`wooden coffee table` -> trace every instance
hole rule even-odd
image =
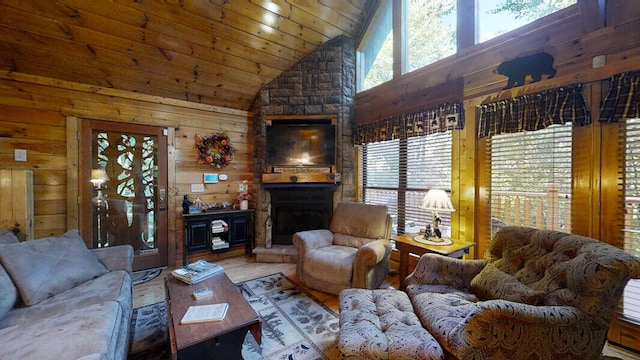
[[[408,269],[409,265],[409,254],[415,254],[420,256],[426,253],[434,253],[455,258],[462,258],[463,254],[468,254],[471,247],[475,246],[475,243],[454,240],[452,244],[448,245],[431,245],[412,240],[417,234],[398,235],[394,240],[396,241],[396,246],[400,254],[399,275],[400,279],[400,290],[406,290],[405,278],[409,275]]]
[[[259,317],[244,298],[235,284],[230,280],[226,274],[221,273],[192,285],[189,285],[175,278],[170,274],[165,277],[165,284],[171,352],[174,359],[242,359],[241,353],[242,347],[247,331],[251,332],[257,342],[261,344],[261,325]],[[225,302],[229,304],[227,314],[223,320],[195,324],[181,325],[180,321],[189,307],[193,305],[200,305]],[[208,286],[214,293],[213,297],[196,301],[192,296],[193,290]]]

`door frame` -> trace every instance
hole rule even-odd
[[[169,244],[173,242],[169,237],[171,232],[169,228],[171,223],[170,219],[174,203],[169,193],[169,183],[170,171],[168,162],[169,150],[168,129],[157,125],[136,124],[85,118],[69,118],[70,122],[75,122],[74,128],[77,135],[77,163],[76,180],[78,192],[77,197],[77,226],[88,248],[93,247],[93,220],[91,216],[91,196],[86,194],[93,194],[93,188],[89,181],[91,168],[91,156],[82,155],[92,153],[92,142],[91,133],[96,124],[102,129],[113,131],[119,131],[123,129],[135,133],[147,134],[149,128],[158,129],[158,148],[165,151],[158,151],[158,164],[162,164],[165,168],[165,176],[159,176],[157,189],[166,188],[165,210],[163,216],[156,216],[157,235],[164,238],[165,244],[158,249],[158,254],[163,260],[161,266],[168,266],[170,262]],[[134,257],[133,271],[152,267],[149,256],[139,255]],[[68,147],[68,152],[73,151],[72,147]]]

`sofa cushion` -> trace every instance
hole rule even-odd
[[[93,354],[102,354],[101,359],[114,359],[117,352],[117,343],[121,320],[124,315],[120,306],[115,302],[106,302],[86,307],[82,307],[69,311],[53,314],[41,318],[36,322],[24,323],[0,329],[0,336],[3,344],[0,348],[0,359],[76,359]]]
[[[0,263],[0,319],[2,319],[7,312],[13,308],[17,301],[18,297],[18,293],[17,289],[13,283],[7,272],[6,272],[4,268]]]
[[[40,321],[41,318],[73,311],[78,308],[84,308],[96,304],[112,301],[120,304],[125,315],[131,314],[132,309],[131,278],[127,272],[120,270],[107,273],[103,275],[85,282],[62,293],[42,301],[36,305],[16,307],[10,312],[4,318],[0,319],[0,328],[18,324],[23,324]]]
[[[10,244],[17,243],[21,242],[19,240],[12,231],[0,231],[0,244]]]
[[[468,292],[441,285],[424,285],[412,284],[407,287],[407,292],[413,306],[415,312],[422,324],[438,341],[444,349],[451,348],[451,341],[455,341],[452,337],[457,329],[463,328],[467,320],[469,315],[477,311],[478,305],[476,296]]]
[[[486,300],[499,299],[524,303],[532,305],[538,305],[545,295],[544,291],[535,290],[526,286],[513,276],[506,273],[497,268],[494,264],[488,263],[470,283],[470,291],[477,295],[482,300]]]
[[[59,294],[79,284],[108,272],[108,271],[95,255],[88,250],[76,230],[72,230],[59,237],[53,237],[13,244],[0,244],[0,260],[12,279],[19,291],[22,299],[26,305],[36,304],[51,296]]]

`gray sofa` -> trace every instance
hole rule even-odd
[[[0,344],[0,359],[38,359],[126,359],[128,351],[128,340],[132,309],[132,283],[131,278],[133,251],[132,246],[118,246],[99,249],[87,249],[76,229],[59,236],[21,242],[10,232],[0,233]]]

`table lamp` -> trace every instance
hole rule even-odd
[[[432,225],[427,224],[426,227],[424,236],[416,236],[413,240],[420,241],[419,239],[426,240],[433,242],[444,242],[441,236],[441,232],[439,228],[439,224],[441,221],[438,211],[452,212],[456,211],[447,193],[441,189],[430,189],[426,194],[419,208],[432,211]]]

